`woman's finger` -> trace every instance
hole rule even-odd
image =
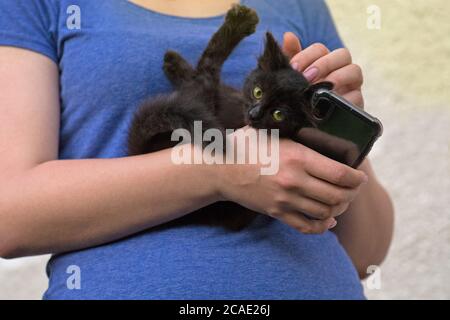
[[[345,188],[332,184],[320,179],[311,176],[306,179],[302,185],[300,190],[301,194],[305,196],[315,200],[327,206],[338,206],[344,203],[349,203],[355,199],[359,192],[359,188]]]
[[[302,50],[302,48],[301,43],[299,39],[294,33],[290,32],[286,32],[283,36],[283,44],[282,49],[284,54],[290,59],[291,59]]]
[[[363,81],[363,74],[360,66],[354,64],[350,64],[343,67],[332,72],[327,76],[326,75],[325,81],[330,81],[335,85],[333,90],[339,93],[344,87],[347,91],[352,91],[361,88]]]
[[[342,86],[338,88],[333,88],[333,91],[339,95],[342,96],[345,94],[349,93],[350,92],[354,90],[349,88],[351,87],[344,86]]]
[[[364,99],[361,90],[353,90],[342,95],[342,97],[350,102],[356,106],[361,108],[362,110],[364,107]]]
[[[336,211],[337,208],[334,208],[321,202],[314,199],[303,196],[299,196],[296,192],[292,197],[291,203],[283,205],[283,209],[287,211],[303,212],[314,218],[324,220],[334,216],[337,212]]]
[[[299,231],[305,234],[321,234],[335,226],[337,222],[334,218],[330,218],[325,220],[315,220],[307,218],[304,214],[297,212],[290,212],[288,213],[283,213],[278,219]]]
[[[352,58],[348,49],[342,48],[333,51],[330,53],[318,59],[309,66],[303,73],[306,78],[311,82],[321,78],[326,78],[330,74],[335,71],[340,69],[352,63]]]
[[[327,55],[330,52],[326,46],[320,43],[316,43],[304,49],[294,56],[291,60],[291,64],[294,69],[300,72],[302,72],[320,58]]]
[[[359,187],[363,183],[367,182],[367,175],[363,171],[352,168],[315,152],[311,152],[311,156],[315,159],[306,162],[305,168],[306,172],[312,176],[317,178],[342,187],[355,188]]]

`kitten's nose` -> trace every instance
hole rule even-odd
[[[256,104],[248,111],[249,119],[252,120],[257,120],[260,116],[261,105],[259,104],[260,103]]]

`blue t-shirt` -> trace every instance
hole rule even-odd
[[[156,227],[124,239],[92,248],[53,256],[48,265],[49,287],[43,296],[47,299],[113,299],[117,298],[148,299],[364,299],[362,287],[354,267],[334,234],[330,232],[320,235],[304,235],[282,223],[261,214],[250,227],[241,232],[233,233],[218,227],[184,225]],[[61,111],[59,159],[68,159],[121,157],[126,155],[127,130],[135,110],[146,97],[171,91],[171,87],[161,70],[163,54],[169,49],[178,51],[191,62],[195,63],[211,36],[223,22],[223,16],[195,19],[170,16],[151,11],[124,0],[0,0],[0,44],[25,48],[46,55],[58,65],[60,72],[60,93]],[[285,31],[294,31],[301,39],[304,47],[316,42],[322,42],[331,49],[343,47],[326,6],[322,0],[243,0],[242,3],[256,9],[261,21],[256,33],[242,42],[225,64],[223,71],[223,82],[240,87],[246,75],[256,64],[256,59],[262,50],[265,30],[271,30],[280,42]]]

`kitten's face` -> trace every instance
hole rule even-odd
[[[280,48],[271,34],[267,33],[266,45],[264,53],[258,60],[258,68],[253,71],[247,78],[244,87],[244,96],[247,103],[246,122],[253,127],[257,128],[274,129],[279,129],[280,137],[294,137],[299,129],[312,120],[311,111],[311,101],[312,93],[320,87],[331,89],[332,83],[322,83],[311,86],[307,80],[302,74],[291,68],[288,58],[282,52]]]
[[[265,72],[259,69],[253,71],[247,80],[244,88],[245,92],[244,95],[246,99],[248,108],[246,114],[248,124],[255,128],[280,129],[280,136],[285,137],[291,136],[297,128],[301,127],[308,119],[306,112],[310,107],[304,96],[304,92],[308,85],[307,81],[296,71],[290,67],[276,71]]]

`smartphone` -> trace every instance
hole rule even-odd
[[[312,100],[314,124],[301,129],[298,137],[300,143],[328,157],[352,167],[357,168],[368,154],[373,146],[376,140],[382,135],[383,127],[379,120],[331,91],[324,89],[319,89],[313,95]]]

